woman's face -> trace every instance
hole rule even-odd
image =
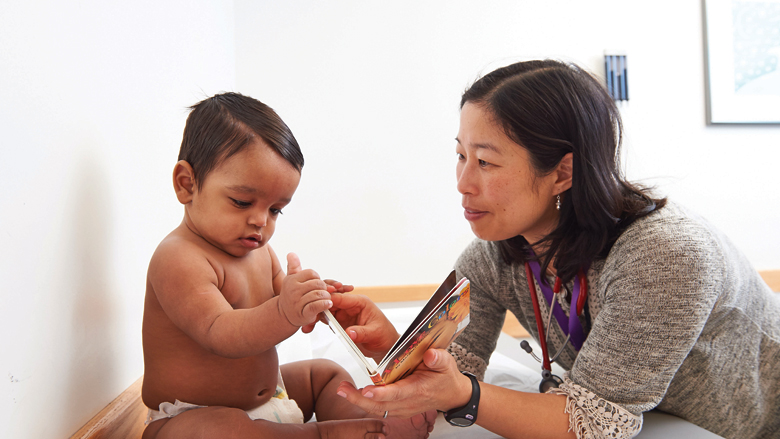
[[[555,184],[558,176],[556,171],[544,176],[537,176],[532,166],[529,152],[511,140],[500,126],[494,122],[491,113],[478,104],[467,103],[462,107],[456,149],[458,160],[456,169],[458,190],[461,194],[465,217],[469,222],[475,235],[483,240],[498,241],[521,235],[533,244],[554,229],[558,216],[555,206],[555,196],[560,188]]]

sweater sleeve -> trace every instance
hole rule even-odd
[[[624,232],[615,244],[606,260],[596,294],[603,298],[602,308],[592,323],[592,328],[571,370],[570,377],[573,383],[591,392],[598,397],[617,405],[636,415],[656,407],[663,398],[676,373],[696,342],[717,300],[724,266],[721,250],[711,231],[682,215],[666,214],[660,219],[639,221]]]
[[[449,351],[456,358],[460,370],[469,371],[482,380],[490,357],[496,347],[498,338],[506,316],[506,308],[497,301],[494,295],[498,294],[502,283],[501,279],[503,275],[497,266],[495,261],[500,257],[495,248],[485,241],[474,240],[461,255],[456,263],[455,267],[458,277],[467,277],[471,283],[470,304],[470,321],[467,327],[450,347]]]

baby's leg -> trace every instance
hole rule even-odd
[[[300,424],[282,424],[261,420],[251,420],[245,412],[239,409],[220,407],[208,407],[188,411],[171,418],[153,422],[146,428],[142,439],[210,439],[214,438],[225,439],[287,439],[291,437],[307,439],[338,439],[343,438],[366,439],[385,439],[383,432],[384,424],[378,420],[355,420]]]
[[[304,420],[311,419],[312,413],[316,413],[318,421],[324,421],[342,419],[358,419],[366,417],[367,413],[344,398],[337,395],[337,389],[342,380],[354,383],[349,373],[333,361],[322,359],[316,359],[285,364],[280,366],[283,378],[289,397],[295,401],[304,414]]]
[[[348,381],[354,385],[352,378],[341,366],[329,360],[323,359],[311,360],[285,364],[280,367],[289,397],[295,400],[307,420],[311,418],[312,412],[316,413],[318,421],[341,419],[357,419],[371,416],[336,393],[339,385],[342,381]],[[432,431],[437,414],[435,410],[431,410],[423,414],[419,414],[409,418],[388,417],[385,421],[388,427],[388,439],[397,438],[425,438]]]

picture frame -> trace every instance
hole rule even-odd
[[[776,23],[780,20],[780,0],[704,0],[704,29],[707,90],[707,124],[780,124],[780,32]]]

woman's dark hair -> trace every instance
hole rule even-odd
[[[178,160],[185,160],[192,166],[197,187],[201,187],[206,177],[218,164],[256,142],[261,140],[273,149],[293,166],[299,172],[303,169],[304,159],[298,144],[290,129],[272,109],[258,100],[236,93],[223,93],[205,99],[190,107],[191,111],[186,122]]]
[[[521,62],[497,69],[476,81],[462,96],[461,108],[468,102],[482,106],[490,112],[512,140],[528,151],[537,175],[545,175],[553,171],[567,153],[573,155],[573,174],[572,187],[561,195],[560,218],[556,228],[538,243],[528,243],[521,235],[500,242],[501,253],[507,263],[524,262],[533,256],[529,245],[542,243],[548,249],[539,255],[544,272],[554,256],[554,265],[561,280],[567,282],[593,261],[605,257],[620,234],[630,223],[664,206],[666,199],[653,199],[648,189],[626,182],[620,169],[620,149],[622,142],[622,125],[618,109],[602,85],[591,75],[577,66],[553,60]]]

